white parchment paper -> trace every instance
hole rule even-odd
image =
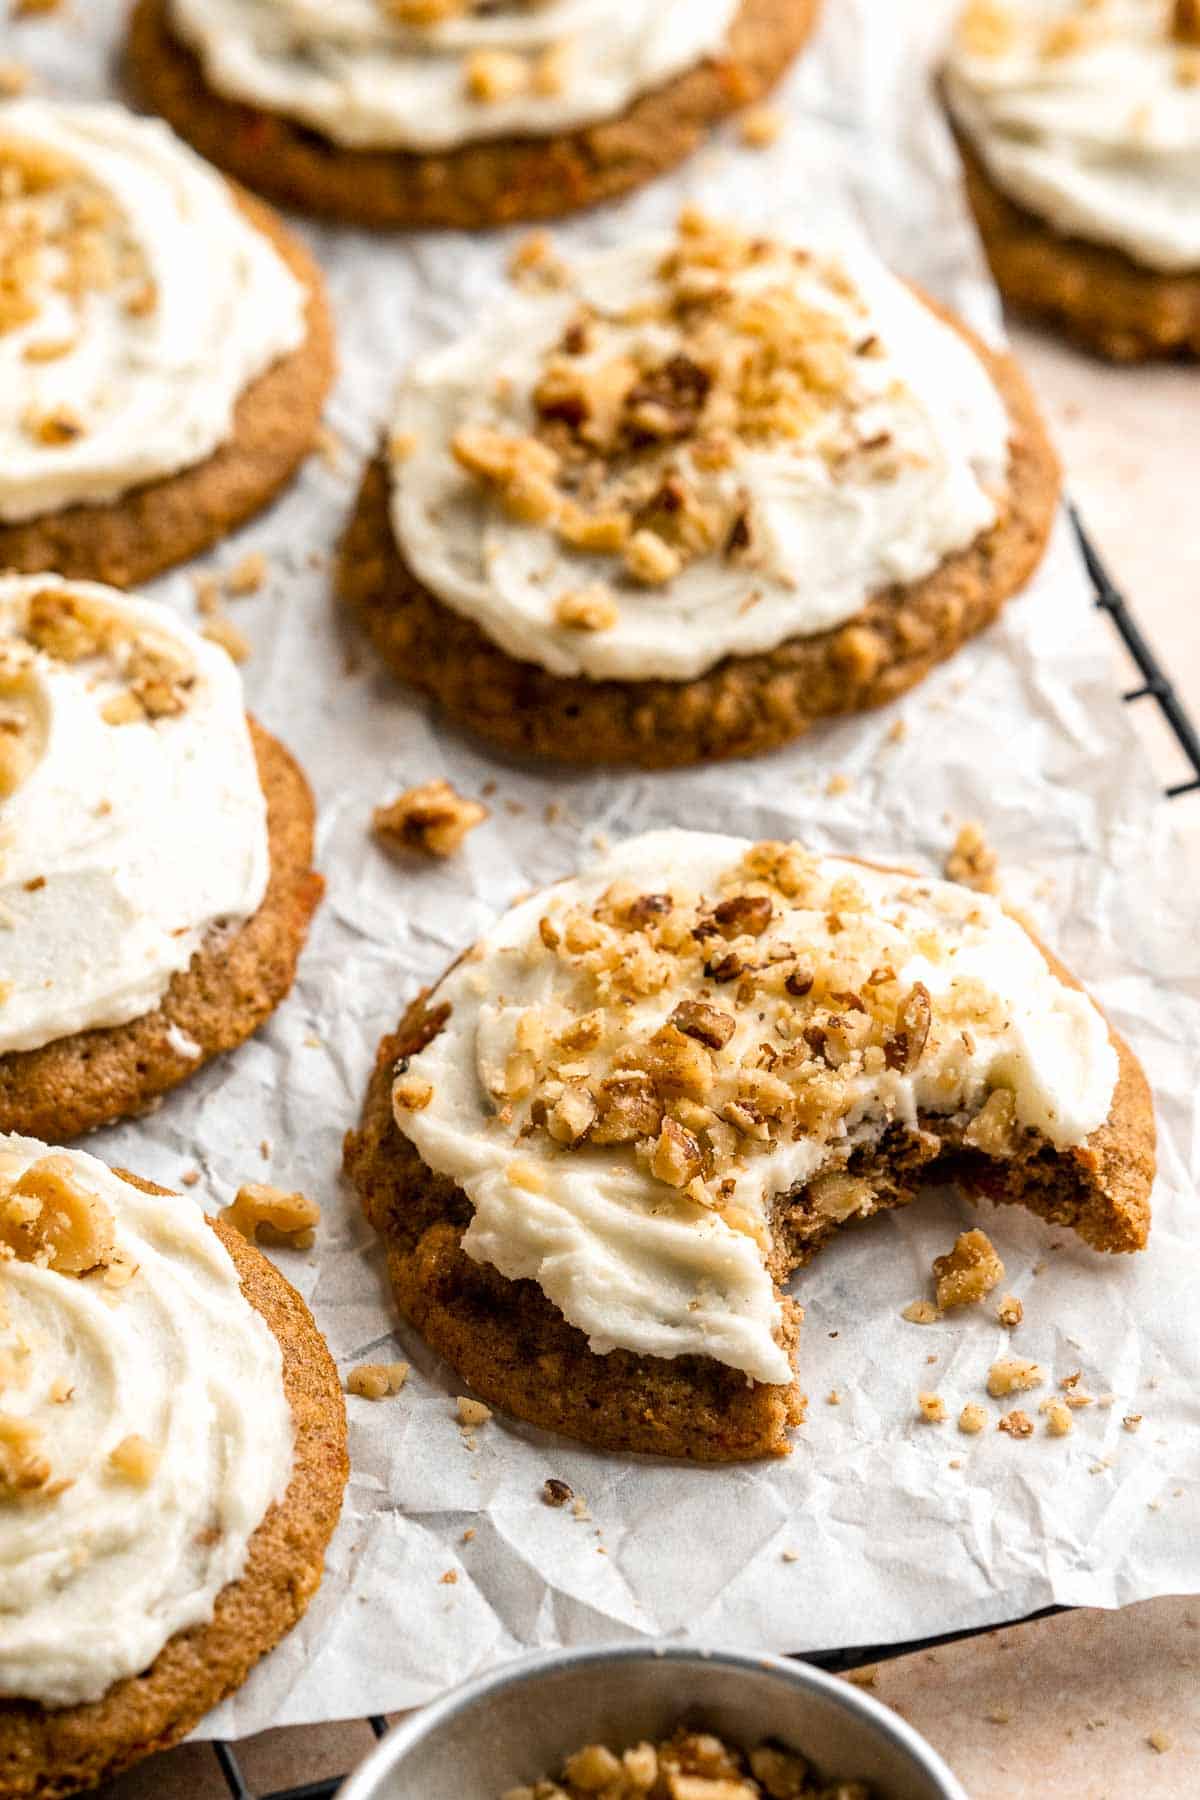
[[[560,775],[502,762],[455,734],[385,676],[330,605],[326,565],[405,358],[464,326],[500,292],[510,237],[381,237],[300,226],[325,263],[340,325],[343,374],[330,416],[346,447],[338,469],[314,458],[286,500],[212,559],[222,568],[253,547],[270,557],[270,583],[235,613],[256,647],[245,676],[253,709],[303,760],[320,800],[319,858],[330,885],[294,995],[258,1039],[178,1092],[154,1115],[89,1146],[169,1185],[197,1165],[209,1205],[225,1204],[241,1180],[264,1176],[319,1196],[325,1215],[314,1254],[279,1259],[309,1300],[343,1370],[368,1356],[410,1360],[414,1375],[397,1401],[349,1401],[353,1473],[323,1586],[303,1623],[206,1724],[215,1735],[406,1707],[524,1648],[662,1635],[781,1651],[881,1642],[1012,1618],[1051,1602],[1109,1606],[1200,1587],[1200,1278],[1195,1243],[1200,966],[1193,900],[1158,792],[1116,697],[1108,642],[1064,524],[1040,577],[997,626],[891,711],[827,728],[785,753],[745,766],[664,776]],[[1008,895],[1026,906],[1137,1047],[1156,1090],[1162,1136],[1152,1247],[1143,1257],[1110,1262],[1015,1210],[981,1209],[1026,1312],[1014,1339],[985,1310],[924,1329],[899,1318],[972,1210],[945,1193],[837,1241],[797,1283],[807,1314],[801,1355],[811,1414],[786,1462],[713,1471],[599,1455],[496,1418],[469,1449],[453,1420],[454,1377],[393,1314],[376,1247],[339,1175],[341,1135],[356,1116],[377,1041],[409,999],[519,891],[573,869],[593,839],[673,823],[770,836],[797,835],[815,847],[939,866],[962,819],[981,818],[1002,857]],[[789,131],[769,153],[741,150],[732,134],[671,181],[563,232],[570,245],[609,241],[672,216],[683,194],[775,226],[840,216],[865,231],[894,265],[991,330],[998,315],[964,211],[953,154],[923,78],[947,5],[830,0],[818,43],[785,91]],[[966,1437],[915,1419],[917,1389],[938,1388],[952,1413],[981,1392],[991,1360],[1012,1349],[1114,1401],[1077,1414],[1071,1438]],[[371,806],[403,786],[438,774],[474,795],[494,781],[493,817],[450,866],[409,870],[386,858],[367,833]],[[3,51],[29,60],[54,92],[119,95],[118,0],[89,0],[62,19],[0,26]],[[543,1506],[538,1493],[551,1474],[587,1498],[589,1521]],[[178,573],[154,592],[188,613],[192,584]]]

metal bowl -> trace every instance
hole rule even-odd
[[[527,1657],[461,1687],[395,1728],[342,1791],[341,1800],[497,1800],[508,1788],[557,1773],[567,1755],[591,1741],[622,1749],[642,1739],[662,1739],[682,1721],[700,1726],[750,1748],[769,1737],[809,1759],[823,1779],[865,1780],[882,1800],[968,1800],[964,1790],[934,1750],[898,1716],[857,1689],[799,1661],[679,1646],[619,1645]]]

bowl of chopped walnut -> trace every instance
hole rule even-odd
[[[802,1662],[677,1645],[623,1644],[528,1657],[477,1679],[405,1721],[384,1740],[343,1791],[342,1800],[607,1800],[967,1800],[966,1793],[936,1753],[904,1721],[862,1691]]]

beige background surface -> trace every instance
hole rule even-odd
[[[976,1800],[1180,1800],[1200,1793],[1200,1599],[1162,1599],[1115,1614],[1076,1614],[992,1634],[984,1639],[880,1665],[872,1679],[875,1696],[896,1707],[941,1750]],[[1131,371],[1101,366],[1038,334],[1020,331],[1017,345],[1039,387],[1067,465],[1069,485],[1110,568],[1193,713],[1200,718],[1200,538],[1194,443],[1200,416],[1200,373],[1174,368]],[[351,1767],[371,1745],[364,1724],[268,1734],[239,1748],[239,1759],[255,1793],[318,1779]],[[228,1791],[209,1746],[186,1746],[107,1788],[103,1800],[222,1800]],[[1158,724],[1151,702],[1138,704],[1150,751],[1168,782],[1187,774]],[[1200,792],[1173,803],[1200,862]],[[1114,683],[1125,689],[1136,683],[1122,651],[1114,647]]]

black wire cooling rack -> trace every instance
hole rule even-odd
[[[1124,702],[1154,700],[1191,773],[1164,789],[1169,800],[1200,791],[1200,734],[1186,707],[1149,644],[1129,606],[1109,574],[1077,511],[1072,507],[1070,517],[1094,591],[1096,604],[1110,619],[1140,677],[1139,684],[1123,694]],[[990,1631],[1027,1624],[1072,1610],[1054,1605],[1020,1619],[934,1637],[877,1646],[859,1646],[806,1655],[802,1658],[829,1672],[843,1674],[877,1663],[981,1636]],[[233,1800],[333,1800],[346,1777],[333,1777],[262,1795],[249,1785],[233,1746],[218,1740],[212,1747]],[[387,1731],[387,1719],[372,1715],[366,1721],[378,1739]]]

